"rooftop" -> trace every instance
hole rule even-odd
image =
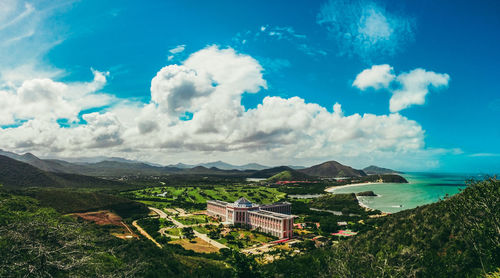
[[[223,205],[228,205],[229,203],[224,201],[216,200],[207,200],[207,202],[217,203]]]
[[[252,211],[248,213],[252,213],[259,214],[265,216],[269,216],[278,218],[283,219],[288,219],[296,217],[293,215],[285,214],[274,212],[263,210],[255,210],[257,211]]]

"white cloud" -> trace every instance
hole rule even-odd
[[[185,49],[186,45],[180,45],[176,46],[176,47],[169,50],[170,53],[175,54],[183,52]]]
[[[67,83],[57,82],[47,78],[37,78],[24,81],[19,88],[0,91],[0,107],[3,108],[0,114],[0,125],[6,125],[13,124],[18,121],[31,119],[35,118],[49,120],[66,119],[72,122],[77,120],[77,116],[81,110],[107,105],[111,103],[113,99],[111,95],[96,93],[105,86],[107,73],[92,70],[94,76],[94,80],[90,82],[85,82]]]
[[[499,157],[500,155],[500,153],[474,153],[469,155],[471,157]]]
[[[193,69],[182,66],[174,65],[170,65],[161,69],[153,79],[151,83],[151,100],[155,103],[163,110],[171,114],[178,114],[186,112],[193,104],[197,100],[209,94],[213,89],[210,78],[203,74],[199,74]]]
[[[425,103],[425,98],[431,87],[436,88],[447,87],[450,78],[448,74],[441,74],[419,68],[406,73],[400,74],[397,78],[397,82],[401,84],[401,88],[393,91],[393,95],[390,101],[390,112],[397,112],[412,105],[421,105]]]
[[[87,156],[98,155],[121,156],[163,163],[180,161],[193,162],[208,159],[225,159],[234,163],[253,161],[272,164],[293,163],[305,164],[330,159],[337,159],[346,163],[358,160],[367,163],[374,159],[390,166],[414,157],[432,157],[425,148],[423,129],[419,124],[397,113],[388,115],[358,114],[345,115],[339,102],[334,104],[332,112],[318,104],[310,103],[299,97],[284,98],[267,96],[256,108],[247,109],[240,103],[243,93],[255,93],[267,86],[263,76],[264,68],[252,57],[238,53],[234,49],[210,46],[192,54],[182,64],[164,66],[151,81],[151,103],[114,99],[112,106],[104,111],[82,114],[83,121],[64,128],[55,122],[62,117],[70,119],[83,112],[82,103],[89,103],[88,98],[103,95],[96,93],[105,84],[107,73],[94,71],[94,80],[90,82],[64,83],[46,79],[27,80],[13,91],[0,91],[0,94],[8,94],[7,101],[0,101],[0,107],[20,107],[0,113],[0,119],[27,119],[20,126],[0,129],[0,148],[22,152],[31,151],[39,155],[78,156],[84,151]],[[22,106],[10,103],[37,104],[31,110],[44,111],[24,116],[20,111]],[[186,112],[192,113],[192,118],[188,120],[179,119]],[[97,99],[92,106],[113,98],[107,94],[107,99]]]
[[[384,7],[372,1],[355,0],[357,1],[330,0],[321,7],[320,12],[317,17],[318,24],[325,26],[329,31],[332,37],[337,41],[341,54],[352,55],[356,55],[366,60],[372,60],[375,56],[388,55],[392,55],[399,51],[402,46],[406,43],[413,40],[413,20],[391,12]]]
[[[362,90],[366,90],[367,88],[371,87],[375,89],[388,88],[389,84],[394,80],[395,76],[393,73],[393,68],[389,65],[385,64],[383,65],[373,65],[370,69],[366,69],[357,75],[355,80],[352,85]]]
[[[407,73],[402,73],[396,77],[393,73],[393,67],[386,65],[373,65],[370,69],[366,69],[357,75],[353,85],[361,90],[365,90],[370,87],[376,89],[388,89],[392,94],[389,104],[389,108],[391,112],[398,112],[413,105],[421,105],[425,104],[426,96],[431,88],[438,88],[447,87],[450,79],[449,75],[437,73],[419,68],[413,70]],[[396,89],[389,86],[394,81],[397,85]]]
[[[46,65],[45,63],[41,62],[43,55],[48,52],[51,48],[65,39],[65,33],[58,27],[52,24],[50,28],[46,27],[44,23],[47,18],[63,6],[70,5],[73,1],[62,1],[58,0],[45,3],[43,8],[38,8],[39,2],[32,3],[16,0],[1,0],[0,13],[0,55],[0,80],[10,86],[19,86],[24,80],[28,79],[45,77],[50,78],[60,75],[64,72]]]
[[[167,56],[167,59],[168,61],[172,61],[177,56],[181,53],[185,51],[186,45],[179,45],[169,50],[170,55]]]

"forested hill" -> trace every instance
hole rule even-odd
[[[386,168],[379,167],[377,166],[372,165],[363,169],[364,172],[369,175],[378,174],[401,174],[401,172]]]
[[[500,181],[493,179],[473,183],[461,193],[443,201],[398,213],[381,218],[377,229],[372,230],[329,248],[316,250],[308,254],[285,258],[274,263],[266,265],[262,270],[257,271],[261,275],[271,277],[476,277],[497,271],[500,266]]]
[[[114,187],[125,187],[123,183],[86,176],[73,174],[46,172],[31,165],[5,156],[0,155],[0,184],[6,187],[13,188],[42,187]]]
[[[168,248],[160,249],[147,240],[129,240],[125,241],[112,236],[101,227],[60,215],[52,208],[41,207],[36,200],[27,197],[5,194],[0,191],[0,277],[234,277],[233,272],[226,265],[221,262],[205,258],[179,254]]]
[[[296,170],[291,169],[289,170],[283,171],[267,179],[269,182],[288,181],[301,181],[313,180],[317,179],[305,174],[300,172]]]
[[[315,165],[308,168],[297,170],[310,176],[323,177],[361,177],[367,175],[361,170],[357,170],[349,166],[344,165],[339,163],[335,161],[330,161]]]

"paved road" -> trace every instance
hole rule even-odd
[[[227,248],[228,248],[227,246],[216,241],[211,239],[205,234],[200,233],[195,230],[193,230],[194,234],[198,237],[212,245],[220,249]]]
[[[156,245],[160,248],[162,248],[162,246],[153,238],[141,227],[137,224],[137,220],[136,220],[132,222],[132,225],[137,228],[138,231],[144,236],[150,240]]]
[[[182,228],[192,226],[194,225],[185,225],[169,216],[163,211],[159,209],[153,207],[149,207],[149,208],[160,216],[160,218],[165,218],[174,223],[177,227]],[[200,233],[195,230],[193,230],[194,234],[198,237],[207,242],[220,249],[224,248],[228,248],[227,246],[216,241],[211,239],[205,234]]]

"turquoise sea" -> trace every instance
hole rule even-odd
[[[359,199],[362,203],[371,208],[378,209],[384,212],[396,212],[435,202],[443,198],[447,195],[453,195],[466,187],[465,181],[472,178],[482,178],[478,175],[456,174],[424,173],[409,173],[407,174],[402,174],[409,182],[408,184],[392,183],[371,184],[328,190],[333,193],[356,193],[364,191],[372,191],[379,196],[375,197],[366,197],[360,196]]]

